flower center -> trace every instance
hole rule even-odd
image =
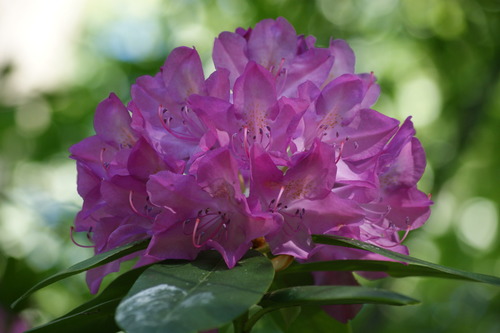
[[[160,105],[158,109],[158,117],[162,125],[162,127],[175,137],[181,140],[196,142],[199,142],[201,137],[207,130],[195,113],[186,106],[181,107],[180,112],[175,113],[166,108],[165,108]]]
[[[193,245],[197,248],[204,246],[208,241],[223,236],[226,240],[228,236],[228,227],[231,221],[227,213],[219,211],[215,212],[211,212],[210,208],[198,211],[197,217],[190,218],[183,221],[183,230],[185,235],[191,235]]]

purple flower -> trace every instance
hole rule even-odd
[[[6,310],[2,307],[0,307],[0,332],[11,333],[20,333],[24,332],[30,328],[30,326],[26,320],[16,314],[10,312]]]
[[[221,33],[214,41],[213,58],[216,70],[206,78],[196,49],[181,47],[173,50],[157,75],[140,77],[130,90],[132,98],[126,108],[113,93],[97,107],[94,124],[96,134],[71,147],[71,155],[78,163],[78,190],[85,202],[75,221],[76,231],[87,232],[96,252],[100,253],[134,240],[151,239],[148,249],[88,272],[87,279],[92,292],[96,292],[104,275],[119,269],[120,261],[139,257],[138,266],[166,259],[194,259],[200,251],[211,249],[220,252],[228,267],[232,268],[257,239],[265,239],[273,255],[290,255],[301,261],[344,259],[384,259],[368,252],[313,244],[311,234],[340,235],[357,239],[403,253],[408,253],[399,234],[420,227],[429,217],[431,201],[416,187],[425,167],[425,154],[409,118],[399,127],[399,122],[372,109],[380,91],[373,74],[356,74],[354,70],[354,53],[344,40],[331,40],[327,48],[316,48],[314,37],[297,35],[293,27],[283,18],[262,20],[253,28]],[[313,275],[318,284],[357,284],[351,274],[324,272]],[[344,321],[352,318],[360,307],[337,307],[327,309],[335,318]]]
[[[276,223],[270,213],[256,211],[252,212],[248,206],[246,198],[241,191],[238,176],[238,167],[237,162],[227,148],[220,148],[207,154],[196,167],[196,174],[177,174],[167,171],[160,172],[153,176],[148,183],[148,190],[153,204],[164,209],[162,213],[158,215],[155,221],[153,238],[144,259],[156,261],[170,258],[181,259],[194,259],[200,250],[213,248],[220,252],[231,269],[237,262],[250,248],[252,240],[264,236],[276,228]]]

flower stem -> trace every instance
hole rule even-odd
[[[259,319],[267,313],[272,311],[276,309],[270,308],[264,308],[253,314],[249,319],[248,316],[245,322],[244,329],[240,332],[245,333],[250,333],[253,327]],[[238,332],[235,329],[235,333]]]
[[[251,332],[246,330],[245,331],[246,324],[248,320],[248,311],[247,311],[233,321],[233,323],[234,333],[244,333]]]

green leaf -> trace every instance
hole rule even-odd
[[[26,333],[64,333],[68,332],[77,333],[100,332],[107,333],[111,333],[119,331],[114,319],[115,310],[121,299],[114,299],[89,308],[84,311],[68,316],[62,317],[42,326],[26,331]]]
[[[75,333],[102,332],[115,332],[119,330],[114,319],[115,310],[121,300],[127,293],[133,284],[147,267],[142,267],[127,272],[121,275],[111,282],[108,287],[101,292],[98,296],[73,310],[65,315],[46,324],[27,331],[27,333],[63,333],[70,332]]]
[[[460,275],[452,274],[441,271],[434,268],[413,264],[406,264],[398,262],[369,260],[335,260],[331,261],[323,261],[307,263],[295,264],[291,266],[281,273],[284,274],[320,271],[368,271],[385,272],[394,277],[404,277],[419,276],[466,280],[470,281],[471,279]]]
[[[348,304],[363,304],[367,303],[376,304],[399,305],[408,305],[420,303],[419,301],[404,295],[385,290],[358,286],[298,286],[277,290],[265,295],[260,304],[265,308],[270,309],[276,309],[284,307],[310,304],[319,305]]]
[[[370,261],[359,261],[357,264],[355,260],[346,261],[345,265],[340,263],[319,263],[316,268],[311,264],[306,264],[304,270],[336,270],[336,267],[342,270],[349,265],[351,265],[352,270],[367,271],[384,271],[395,277],[416,276],[430,276],[481,282],[490,284],[500,286],[500,278],[493,276],[469,272],[440,265],[429,262],[398,253],[356,240],[339,236],[313,235],[313,239],[316,243],[354,248],[364,250],[382,255],[388,258],[408,263],[407,265],[401,263],[374,261],[370,263]],[[303,269],[297,267],[293,269],[298,271]]]
[[[294,307],[288,307],[282,308],[277,311],[274,311],[270,314],[274,317],[274,321],[282,328],[286,331],[287,331],[300,315],[302,311],[301,307],[300,306],[296,306]]]
[[[352,333],[352,331],[349,323],[344,324],[334,319],[327,314],[318,306],[303,306],[299,315],[286,332],[289,333],[316,332],[314,333],[329,333],[333,332],[338,333]]]
[[[324,333],[329,333],[333,332],[338,333],[352,333],[351,329],[349,324],[344,324],[327,315],[320,306],[308,305],[309,306],[295,307],[288,307],[266,313],[263,317],[259,319],[251,329],[251,333],[301,333],[305,332]],[[283,315],[287,316],[286,311],[293,311],[293,319],[288,323],[284,325],[283,322]]]
[[[218,327],[235,319],[260,300],[272,282],[274,275],[274,270],[270,261],[257,251],[250,251],[233,269],[227,269],[225,262],[216,251],[207,251],[201,253],[195,261],[187,262],[182,265],[156,264],[147,269],[138,279],[126,297],[117,308],[116,320],[120,327],[127,332],[142,333],[168,332],[172,333],[181,332],[194,332]]]
[[[298,306],[348,304],[363,304],[368,303],[375,304],[398,305],[408,305],[420,303],[419,301],[403,295],[389,291],[372,288],[357,286],[296,286],[277,290],[266,294],[259,304],[264,308],[261,311],[250,317],[246,325],[246,331],[248,332],[262,316],[272,311],[286,307]]]
[[[94,256],[70,267],[41,281],[31,288],[15,301],[11,306],[13,308],[23,300],[36,291],[58,281],[68,277],[82,272],[108,263],[125,256],[144,249],[148,246],[149,240],[143,240],[124,245],[103,253]]]

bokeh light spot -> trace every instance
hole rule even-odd
[[[396,96],[396,102],[401,118],[405,118],[409,116],[413,116],[412,120],[415,126],[425,126],[431,123],[439,116],[441,108],[441,94],[435,81],[427,75],[421,73],[405,82],[397,89]]]
[[[480,197],[471,199],[465,203],[463,208],[460,213],[460,218],[457,225],[460,238],[464,243],[478,250],[486,252],[491,248],[496,238],[498,219],[496,206],[492,201]]]

